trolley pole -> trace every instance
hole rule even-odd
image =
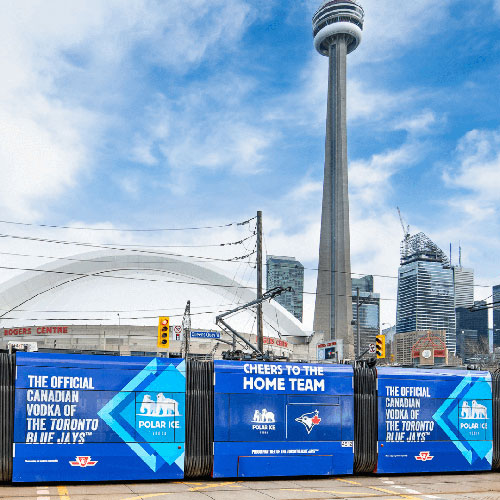
[[[357,343],[357,350],[356,354],[358,359],[360,356],[361,349],[360,322],[359,314],[360,312],[360,290],[358,286],[357,290],[356,303],[356,321]]]
[[[263,287],[262,280],[262,211],[258,211],[257,214],[257,300],[261,299],[263,294],[262,285]],[[262,303],[257,304],[257,344],[258,350],[262,353],[264,352],[263,331],[263,326]]]

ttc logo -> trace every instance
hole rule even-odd
[[[435,457],[430,455],[430,452],[426,451],[422,451],[418,456],[415,456],[415,459],[421,461],[425,462],[426,461],[430,461]]]
[[[95,466],[98,461],[92,461],[90,456],[77,456],[75,461],[71,461],[69,462],[71,466],[81,467],[85,468],[83,467]]]
[[[304,425],[309,435],[313,428],[321,422],[321,417],[320,419],[318,409],[313,412],[305,413],[294,420]]]

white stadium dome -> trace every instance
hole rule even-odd
[[[184,258],[113,251],[109,250],[79,254],[66,259],[50,262],[0,284],[0,328],[10,328],[36,324],[155,325],[159,315],[171,316],[171,324],[180,324],[187,301],[191,301],[192,327],[199,329],[217,329],[215,322],[216,315],[257,298],[253,288],[243,286],[207,265]],[[263,304],[264,335],[268,337],[287,336],[306,336],[311,335],[296,318],[274,300]],[[229,318],[228,323],[239,332],[256,333],[255,311],[245,310]]]

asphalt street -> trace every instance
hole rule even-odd
[[[415,500],[420,499],[500,499],[500,473],[483,473],[477,474],[443,475],[345,477],[319,478],[297,478],[282,480],[264,479],[266,480],[198,481],[110,484],[46,485],[40,484],[27,486],[7,485],[0,485],[0,499],[6,500],[164,500],[265,500],[353,499]]]

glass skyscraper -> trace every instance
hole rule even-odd
[[[293,257],[289,257],[268,255],[266,261],[267,266],[266,275],[266,288],[268,290],[278,286],[293,288],[293,292],[285,292],[274,299],[300,321],[303,319],[303,298],[304,276],[304,268],[302,264]]]
[[[453,269],[455,288],[455,308],[465,308],[472,307],[474,303],[474,270],[469,268],[464,268],[460,266],[454,266]]]
[[[373,293],[374,285],[373,276],[369,275],[361,278],[352,278],[352,304],[353,318],[354,324],[357,320],[357,290],[359,287],[360,303],[359,311],[360,327],[360,353],[363,353],[368,347],[370,343],[375,343],[375,338],[380,332],[380,294]],[[355,323],[353,328],[355,348],[357,353],[357,326]]]
[[[489,340],[488,317],[488,312],[485,301],[476,301],[474,304],[474,308],[471,312],[470,308],[460,307],[456,309],[456,324],[457,336],[463,331],[469,332],[476,331],[477,344],[473,348],[473,352],[465,352],[468,356],[472,354],[487,354],[489,351]]]
[[[453,271],[445,254],[423,232],[408,238],[403,242],[401,252],[401,263],[398,274],[398,287],[396,333],[433,330],[444,330],[446,334],[446,344],[448,351],[456,353],[456,332],[454,280]]]

